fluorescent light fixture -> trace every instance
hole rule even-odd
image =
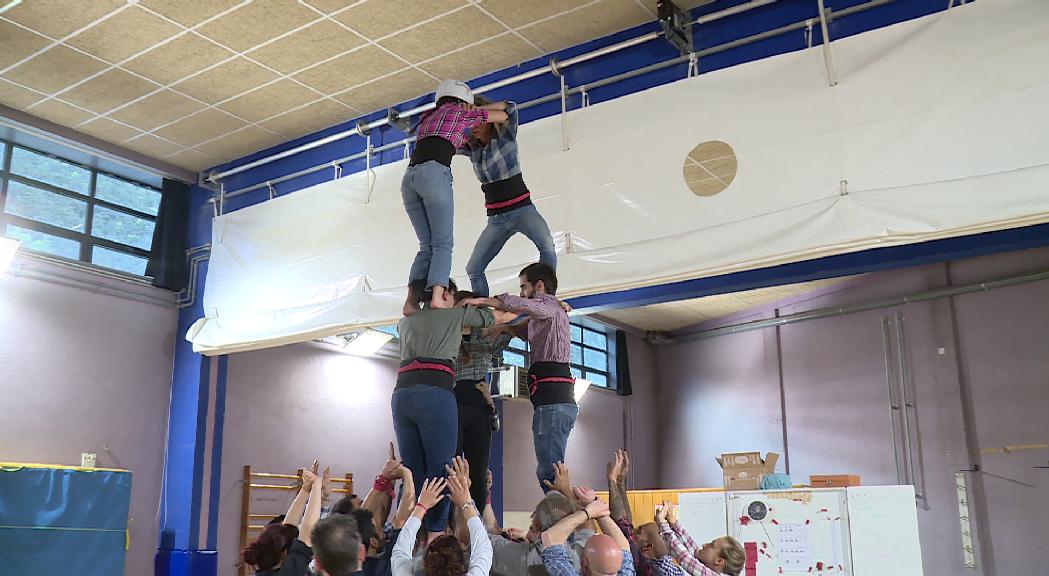
[[[394,336],[390,334],[369,328],[351,335],[344,336],[347,340],[345,349],[348,353],[360,356],[366,356],[374,354],[380,350],[384,345],[392,340]]]
[[[20,241],[7,238],[0,237],[0,273],[5,272],[20,246]]]
[[[591,382],[585,379],[577,378],[574,384],[574,396],[577,403],[581,400],[588,390],[591,384]]]

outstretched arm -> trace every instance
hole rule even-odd
[[[616,521],[624,521],[633,524],[630,506],[626,492],[626,480],[629,470],[629,457],[625,450],[617,449],[615,453],[615,461],[608,463],[607,474],[611,514],[612,519]]]
[[[393,484],[400,476],[400,471],[403,466],[396,457],[394,445],[391,441],[389,447],[388,459],[362,504],[361,507],[372,512],[377,534],[381,532],[392,506],[393,498]]]
[[[285,516],[284,524],[298,527],[302,520],[303,514],[306,508],[311,492],[312,486],[317,479],[316,474],[319,463],[315,460],[310,470],[303,470],[302,477],[302,484],[296,496],[290,506]]]

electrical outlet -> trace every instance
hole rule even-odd
[[[81,467],[90,468],[96,467],[97,459],[97,455],[94,453],[81,453]]]

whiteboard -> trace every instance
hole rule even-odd
[[[785,491],[751,491],[730,493],[728,507],[730,534],[750,550],[747,555],[757,558],[755,576],[770,576],[798,574],[825,576],[849,576],[853,574],[849,543],[849,520],[845,489],[798,489]]]
[[[729,532],[725,502],[725,492],[705,492],[703,493],[681,493],[678,498],[678,520],[687,533],[698,543],[702,544],[723,536]]]
[[[848,502],[848,511],[852,528],[852,552],[856,576],[880,576],[889,572],[896,576],[923,576],[923,571],[913,485],[900,486],[868,486],[847,488]]]

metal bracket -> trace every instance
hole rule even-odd
[[[590,104],[589,94],[587,90],[585,85],[581,85],[579,89],[581,97],[581,106],[585,108],[589,106]]]
[[[847,188],[848,186],[848,180],[842,179],[839,183],[839,190],[841,196],[845,196],[849,193]]]
[[[698,75],[698,56],[696,52],[689,52],[688,57],[688,67],[687,71],[686,78],[690,78]]]
[[[821,25],[823,50],[824,60],[828,78],[828,85],[832,87],[837,85],[837,81],[835,68],[831,51],[828,24],[828,10],[826,9],[824,0],[817,0]]]
[[[214,204],[216,212],[215,216],[219,216],[223,215],[225,195],[224,187],[224,183],[219,183],[219,189],[218,202]]]
[[[389,108],[387,111],[387,120],[388,124],[405,133],[409,132],[411,123],[410,118],[408,117],[401,118],[398,110],[394,108]]]
[[[404,141],[403,152],[404,159],[409,159],[411,155],[410,147],[410,143],[407,139]]]
[[[806,47],[811,49],[812,45],[812,41],[813,35],[812,33],[814,24],[814,19],[808,19],[805,24],[806,24],[805,35]]]
[[[570,148],[568,134],[567,111],[567,107],[568,89],[564,75],[559,75],[560,80],[561,104],[562,134],[562,150],[567,152]]]
[[[371,129],[367,127],[368,123],[361,119],[356,123],[356,130],[359,135],[363,137],[367,137]]]
[[[269,196],[269,200],[271,200],[275,198],[277,194],[277,192],[275,188],[270,181],[267,181],[266,184],[268,190]]]
[[[334,179],[338,179],[342,177],[342,172],[343,172],[342,168],[340,164],[336,162],[332,162],[331,165],[334,171]]]

